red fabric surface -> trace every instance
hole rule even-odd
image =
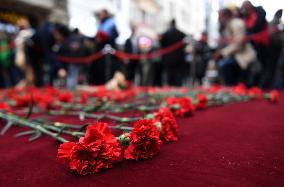
[[[24,129],[13,127],[4,136],[0,136],[0,186],[117,186],[230,186],[284,186],[284,102],[280,100],[280,104],[272,104],[265,101],[256,101],[206,109],[207,110],[195,112],[194,116],[189,118],[178,118],[179,130],[179,141],[174,143],[164,143],[158,156],[150,160],[135,162],[124,162],[116,168],[91,176],[80,176],[69,171],[67,167],[57,162],[56,157],[58,145],[54,140],[46,136],[34,142],[28,142],[27,137],[13,138],[14,134]],[[72,121],[71,117],[66,121]]]

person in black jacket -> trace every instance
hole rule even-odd
[[[139,53],[138,44],[138,39],[135,35],[135,30],[136,30],[135,26],[132,25],[131,28],[132,32],[130,37],[125,41],[124,48],[124,52],[131,54],[137,54]],[[133,60],[125,59],[124,62],[125,63],[124,68],[124,73],[126,77],[126,79],[133,82],[135,78],[136,69],[139,62],[139,60]]]
[[[261,64],[262,68],[261,76],[260,80],[255,82],[254,84],[259,84],[256,82],[259,82],[261,87],[267,87],[267,70],[270,69],[269,57],[268,52],[270,42],[269,40],[268,23],[266,19],[266,13],[262,6],[255,7],[250,1],[244,1],[241,8],[241,11],[246,27],[248,38],[254,47],[257,53],[257,57]]]
[[[162,62],[165,70],[167,82],[168,85],[173,86],[181,86],[182,84],[182,72],[183,66],[185,63],[185,56],[184,47],[182,47],[162,56]],[[161,35],[161,38],[160,43],[162,48],[164,48],[172,45],[182,40],[185,36],[185,34],[176,28],[176,24],[175,20],[170,21],[170,26],[169,28],[166,32]]]

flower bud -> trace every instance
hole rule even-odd
[[[154,124],[157,128],[160,133],[161,130],[161,122],[155,122]]]
[[[180,109],[182,107],[178,104],[175,104],[170,107],[170,108],[174,110]]]
[[[125,134],[121,134],[118,139],[120,143],[124,146],[129,146],[130,142],[130,139],[128,133],[123,133]]]
[[[144,117],[147,119],[154,119],[154,114],[150,113],[151,114],[148,114]]]

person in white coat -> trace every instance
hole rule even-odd
[[[23,18],[22,18],[17,21],[17,26],[19,30],[15,38],[15,63],[18,68],[24,73],[24,79],[19,82],[17,86],[18,87],[23,87],[28,85],[32,85],[34,82],[34,75],[33,70],[30,64],[28,63],[25,49],[26,41],[31,38],[34,32],[33,31],[30,27],[30,25],[27,19]]]
[[[245,82],[247,75],[247,70],[250,64],[256,60],[256,53],[253,47],[248,41],[246,34],[245,25],[242,19],[233,16],[231,10],[225,8],[219,11],[219,23],[224,27],[221,34],[223,47],[216,52],[214,56],[215,60],[220,60],[218,62],[224,81],[225,85],[231,86],[236,84],[239,82]]]

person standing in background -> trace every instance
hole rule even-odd
[[[36,29],[35,34],[32,36],[31,41],[32,43],[28,54],[30,60],[33,61],[33,65],[34,63],[33,69],[36,70],[35,73],[36,80],[35,81],[35,85],[38,86],[42,86],[45,82],[46,81],[49,85],[53,85],[53,81],[56,77],[57,72],[56,71],[56,64],[58,63],[56,59],[55,54],[52,49],[56,41],[53,35],[54,29],[55,31],[56,24],[53,23],[48,21]],[[43,69],[44,64],[48,65],[48,77],[44,77],[44,67]]]
[[[97,52],[101,51],[106,45],[109,45],[109,47],[115,48],[115,41],[119,34],[118,33],[114,19],[105,8],[97,13],[96,12],[96,16],[100,22],[97,33],[95,37],[96,45]],[[116,71],[120,69],[120,64],[114,56],[110,54],[106,54],[105,56],[92,63],[89,74],[91,84],[97,84],[95,85],[103,84],[107,81],[111,79]]]
[[[246,28],[247,34],[249,37],[249,41],[251,42],[257,53],[257,57],[261,64],[262,68],[260,80],[258,81],[261,87],[266,88],[268,87],[269,81],[269,75],[267,70],[270,68],[269,57],[268,51],[270,42],[269,43],[269,38],[268,23],[266,19],[266,13],[262,6],[256,7],[249,1],[244,1],[241,7],[241,11]]]
[[[11,60],[11,51],[10,51],[8,39],[6,33],[2,30],[0,30],[0,88],[5,88],[9,86],[10,78],[9,74],[9,69],[10,69],[12,65]]]
[[[28,20],[24,18],[20,18],[17,22],[17,26],[19,30],[15,38],[15,63],[18,68],[24,73],[24,79],[21,80],[17,85],[17,87],[22,87],[35,84],[34,83],[34,73],[31,65],[28,61],[26,50],[26,46],[27,42],[32,36],[34,32],[33,31],[30,27],[29,21]]]
[[[185,62],[185,54],[184,47],[175,50],[169,53],[164,55],[162,58],[162,64],[164,68],[166,75],[166,81],[168,85],[173,86],[181,86],[182,84],[182,72]],[[169,27],[167,31],[161,35],[160,44],[162,48],[164,48],[172,45],[184,39],[185,35],[185,34],[176,28],[176,24],[175,20],[172,20]]]
[[[270,52],[271,60],[277,61],[275,63],[275,70],[271,73],[275,74],[273,87],[280,88],[284,88],[284,29],[282,21],[281,22],[283,10],[279,9],[275,14],[273,19],[270,24],[270,33],[271,47]],[[282,28],[278,27],[282,25]]]
[[[138,38],[135,36],[136,32],[136,27],[133,25],[131,25],[131,30],[132,32],[130,37],[125,41],[124,48],[124,52],[131,54],[137,54],[139,53],[138,44]],[[133,82],[134,82],[135,76],[137,69],[137,65],[138,67],[139,60],[136,60],[124,59],[124,72],[126,79],[127,80]]]
[[[194,53],[195,71],[192,73],[195,73],[195,76],[194,76],[197,80],[200,86],[201,84],[202,86],[202,80],[205,75],[206,69],[208,62],[210,59],[210,48],[208,44],[208,37],[206,32],[202,32],[199,42],[198,40],[194,46]]]
[[[267,70],[268,78],[268,84],[269,88],[274,88],[272,87],[276,86],[277,79],[276,75],[280,73],[276,73],[277,71],[277,65],[278,65],[282,50],[284,41],[284,37],[282,31],[277,27],[281,24],[282,14],[282,8],[275,13],[273,20],[269,23],[269,33],[270,33],[269,37],[270,41],[269,54],[269,64],[270,64]]]
[[[222,73],[225,85],[230,86],[234,85],[240,82],[246,82],[247,74],[247,70],[249,65],[256,60],[256,55],[255,51],[250,43],[245,40],[246,33],[245,28],[244,22],[240,18],[234,17],[233,13],[229,9],[225,8],[219,11],[219,22],[223,27],[222,34],[224,38],[225,44],[222,48],[215,52],[214,57],[215,61],[221,59],[218,63]]]
[[[84,36],[81,35],[78,29],[74,29],[73,31],[67,39],[66,46],[67,44],[66,48],[67,52],[66,52],[68,57],[75,57],[75,58],[87,56],[89,55],[88,51],[84,44],[84,40],[85,40]],[[75,89],[75,88],[78,83],[78,79],[80,70],[84,67],[84,64],[80,63],[71,63],[67,64],[67,71],[68,69],[67,76],[67,80],[66,85],[68,89]]]

